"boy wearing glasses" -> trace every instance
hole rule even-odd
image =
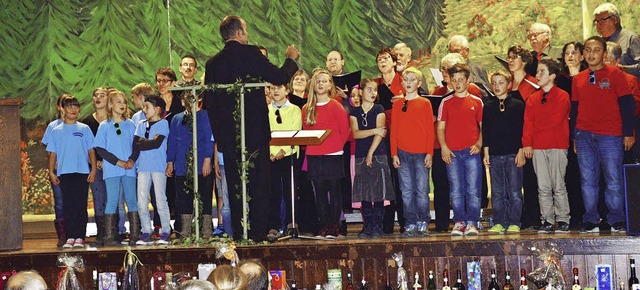
[[[608,228],[607,222],[611,224],[613,232],[622,232],[626,231],[623,197],[623,150],[628,152],[634,143],[633,131],[635,103],[623,72],[618,68],[604,64],[604,59],[607,49],[605,40],[597,35],[585,40],[584,57],[590,68],[575,75],[572,84],[572,99],[577,105],[577,112],[574,149],[577,154],[581,177],[582,192],[585,208],[581,232],[595,233],[599,232],[598,199],[600,170],[604,172],[606,186],[605,193],[605,200],[609,211],[605,220],[602,224],[603,228]]]
[[[541,89],[529,97],[526,104],[522,142],[525,158],[532,158],[534,169],[537,177],[538,187],[538,197],[540,208],[542,227],[537,231],[540,233],[569,232],[570,211],[569,207],[568,196],[564,179],[567,165],[567,150],[569,146],[569,120],[570,102],[569,95],[554,84],[561,71],[560,65],[555,60],[545,59],[539,61],[536,74],[536,80]]]
[[[489,234],[520,233],[520,221],[522,210],[522,196],[523,168],[525,160],[522,148],[522,133],[524,118],[525,106],[522,100],[516,98],[509,92],[512,86],[511,75],[503,71],[497,71],[491,75],[491,85],[496,97],[487,102],[483,110],[483,147],[484,153],[483,162],[490,171],[492,194],[492,202],[494,226],[488,230]]]
[[[454,94],[443,99],[439,108],[437,132],[441,148],[442,159],[447,165],[447,174],[450,186],[451,201],[454,213],[453,219],[455,223],[450,235],[458,236],[465,235],[478,235],[478,230],[475,226],[479,220],[480,216],[482,183],[482,166],[480,154],[482,143],[482,129],[483,103],[480,97],[472,95],[467,91],[470,81],[470,68],[464,64],[454,64],[448,71],[453,88]]]
[[[405,93],[404,100],[400,99],[393,104],[392,112],[390,144],[393,165],[398,171],[398,175],[402,196],[404,215],[406,222],[406,229],[402,237],[414,237],[418,235],[428,235],[428,225],[430,220],[429,209],[429,169],[432,164],[434,138],[433,115],[430,100],[418,96],[418,88],[422,85],[423,75],[418,69],[411,67],[404,70],[402,74],[402,82]]]
[[[287,225],[292,222],[291,209],[292,211],[291,196],[291,158],[295,163],[297,160],[296,156],[299,151],[299,146],[270,146],[270,155],[271,165],[270,176],[271,188],[269,197],[268,222],[270,230],[267,235],[267,239],[271,241],[277,240],[284,232],[281,218],[282,214],[281,209],[281,203],[283,199],[286,205],[285,216],[285,220]],[[287,97],[289,91],[286,85],[271,85],[269,92],[272,100],[268,107],[269,122],[271,131],[294,130],[302,130],[302,117],[300,108],[290,103]]]

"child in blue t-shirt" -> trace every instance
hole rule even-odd
[[[108,118],[100,124],[95,139],[96,152],[103,158],[103,178],[106,184],[107,194],[105,213],[105,233],[104,246],[110,246],[119,245],[116,241],[117,230],[115,226],[118,218],[117,211],[121,186],[124,191],[125,200],[128,208],[128,216],[130,228],[130,245],[134,245],[140,236],[140,220],[137,212],[138,210],[136,194],[136,176],[134,166],[136,157],[133,153],[133,143],[135,126],[129,118],[128,102],[125,94],[115,89],[108,94]]]
[[[213,237],[212,220],[212,200],[213,192],[212,165],[214,146],[212,131],[207,112],[202,110],[198,107],[194,115],[191,111],[191,106],[184,98],[182,102],[187,110],[174,116],[170,124],[170,132],[167,147],[167,163],[166,174],[169,178],[175,175],[176,197],[175,208],[176,216],[179,216],[182,223],[182,229],[180,234],[183,238],[191,235],[193,212],[193,192],[188,192],[185,184],[188,172],[187,155],[191,155],[191,150],[193,142],[192,128],[187,120],[195,115],[197,126],[198,190],[202,203],[202,238],[209,238]]]
[[[154,185],[155,204],[154,208],[159,216],[162,227],[158,244],[168,244],[170,240],[171,227],[170,226],[170,215],[167,200],[166,191],[166,177],[165,172],[167,163],[166,160],[167,138],[169,134],[169,125],[167,121],[161,118],[166,104],[163,99],[158,96],[151,96],[145,98],[142,109],[146,118],[137,124],[134,139],[134,151],[140,151],[138,159],[138,190],[137,194],[138,202],[138,211],[140,216],[142,228],[142,233],[140,239],[135,243],[138,245],[151,245],[153,242],[151,237],[153,229],[149,215],[148,207],[151,185]]]
[[[64,226],[63,200],[62,191],[59,186],[52,183],[50,183],[52,188],[54,203],[54,209],[55,217],[54,224],[56,231],[58,239],[57,247],[61,247],[65,244],[67,239],[66,236]],[[57,118],[48,124],[42,138],[41,143],[46,147],[50,141],[51,137],[51,131],[57,126],[63,123],[62,116],[62,111],[61,102],[64,98],[72,96],[68,94],[63,94],[57,99],[56,108],[58,114]]]
[[[61,100],[62,114],[62,123],[53,128],[46,141],[49,154],[49,176],[52,184],[60,186],[64,201],[63,208],[67,240],[63,246],[64,249],[75,248],[84,248],[84,239],[86,235],[86,228],[88,217],[87,212],[88,184],[94,181],[96,172],[96,160],[93,141],[93,134],[88,126],[77,121],[80,110],[80,104],[76,98],[69,95]]]

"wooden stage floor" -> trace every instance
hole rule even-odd
[[[303,240],[290,240],[271,244],[237,247],[240,259],[258,259],[269,269],[286,270],[288,281],[295,278],[299,285],[311,290],[316,283],[327,282],[327,269],[340,268],[346,277],[346,270],[352,271],[356,281],[364,276],[372,283],[370,289],[383,289],[388,281],[395,281],[397,267],[391,258],[391,254],[402,251],[405,256],[404,268],[410,273],[419,272],[423,278],[431,269],[439,282],[444,268],[455,274],[456,269],[466,269],[466,262],[480,261],[483,274],[494,268],[500,273],[509,270],[513,273],[519,273],[519,269],[524,269],[528,272],[543,264],[531,254],[530,247],[547,245],[551,242],[556,243],[564,253],[561,263],[565,273],[571,273],[572,268],[577,267],[581,270],[580,278],[584,285],[595,285],[593,272],[596,264],[611,264],[615,275],[624,281],[628,279],[628,258],[640,259],[640,238],[616,233],[581,234],[575,231],[565,234],[542,234],[524,229],[520,234],[498,235],[488,235],[486,230],[475,236],[452,237],[449,233],[432,234],[428,237],[412,238],[402,238],[399,233],[379,239],[360,239],[355,236],[360,229],[360,225],[349,225],[349,236],[333,241]],[[92,270],[117,272],[121,269],[126,247],[116,247],[60,251],[55,246],[55,240],[51,238],[41,239],[28,238],[24,241],[22,251],[0,252],[0,271],[35,269],[42,273],[49,285],[54,282],[60,269],[56,267],[56,257],[63,252],[80,255],[84,259],[86,270],[78,276],[85,283],[91,283]],[[189,246],[171,245],[165,246],[133,247],[133,252],[137,254],[143,264],[139,271],[142,281],[148,281],[154,272],[162,271],[169,265],[173,272],[185,272],[196,273],[198,263],[229,263],[216,257],[216,249],[211,245]],[[150,289],[146,286],[141,289]]]

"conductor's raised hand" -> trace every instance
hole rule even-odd
[[[294,60],[297,60],[300,54],[300,51],[294,46],[296,45],[289,45],[286,50],[286,52],[285,54],[287,58],[290,58]]]

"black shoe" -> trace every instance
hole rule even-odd
[[[600,232],[611,232],[611,225],[609,223],[605,221],[601,221],[598,227]]]
[[[550,223],[545,221],[543,225],[541,226],[537,232],[540,233],[550,234],[554,233],[554,231],[553,224]]]
[[[570,225],[568,223],[564,222],[558,222],[556,226],[555,232],[560,233],[569,233],[570,229]]]
[[[599,229],[598,225],[595,224],[590,222],[584,222],[580,230],[581,233],[599,233],[600,229]]]
[[[614,223],[611,229],[611,232],[614,233],[626,233],[626,226],[625,222],[618,222]]]
[[[346,221],[341,221],[340,224],[339,234],[346,237],[348,233],[347,226],[347,225]]]

